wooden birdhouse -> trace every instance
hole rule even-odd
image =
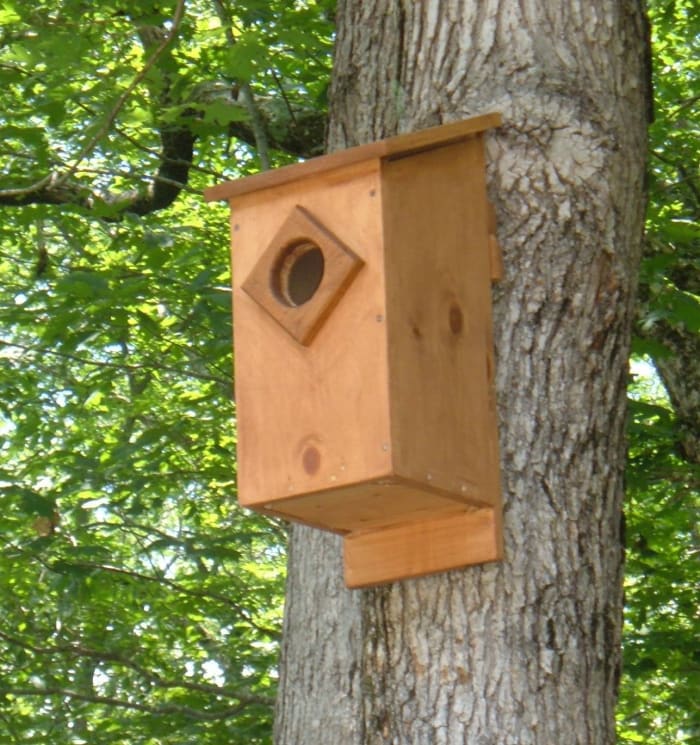
[[[231,205],[238,454],[238,488],[241,505],[344,535],[345,581],[352,588],[501,559],[501,513],[491,321],[491,282],[499,273],[498,247],[485,182],[484,131],[501,123],[495,113],[346,150],[214,187],[205,193],[208,201],[226,199]]]

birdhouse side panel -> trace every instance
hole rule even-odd
[[[358,173],[356,166],[346,175],[335,173],[232,199],[232,226],[235,377],[237,406],[239,499],[243,505],[261,508],[270,505],[280,512],[298,496],[382,477],[391,472],[382,231],[377,164]],[[296,339],[241,287],[290,214],[301,207],[363,262],[308,345]],[[332,266],[324,266],[324,273],[331,273]],[[332,263],[332,252],[324,256]]]
[[[485,167],[481,135],[464,141],[385,163],[382,176],[386,258],[391,415],[397,474],[444,490],[477,507],[499,503],[496,416],[492,386],[493,364],[491,334],[491,273],[489,259],[489,215],[485,181]]]

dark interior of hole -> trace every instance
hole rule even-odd
[[[294,306],[302,305],[311,299],[321,283],[324,271],[324,258],[321,250],[315,246],[300,254],[290,266],[286,279],[286,286],[283,293]]]

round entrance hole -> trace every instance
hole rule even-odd
[[[317,245],[309,241],[304,241],[288,247],[281,257],[274,271],[273,286],[280,300],[289,306],[294,307],[302,305],[310,300],[316,292],[321,283],[324,272],[324,258],[323,253]]]

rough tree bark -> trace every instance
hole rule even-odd
[[[507,277],[495,291],[495,323],[506,550],[506,561],[357,593],[342,587],[339,540],[306,528],[294,528],[290,557],[284,645],[276,731],[277,745],[417,745],[518,743],[599,745],[614,742],[613,711],[619,674],[622,554],[621,522],[626,366],[642,228],[647,97],[645,16],[638,0],[427,0],[421,3],[397,0],[341,1],[328,147],[335,149],[488,111],[502,111],[505,125],[488,138],[490,192],[497,209]]]

